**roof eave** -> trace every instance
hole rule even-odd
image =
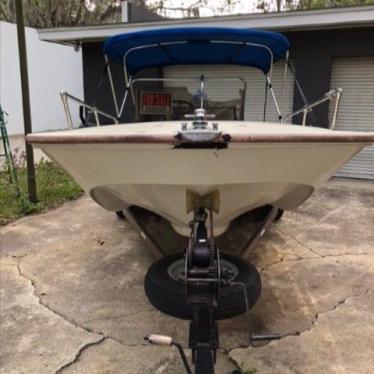
[[[374,26],[374,6],[362,6],[356,7],[326,9],[303,11],[296,11],[277,13],[235,15],[214,17],[179,19],[171,19],[159,21],[132,23],[123,23],[74,27],[42,29],[38,29],[39,37],[42,40],[60,43],[75,43],[79,41],[93,41],[104,40],[108,37],[118,33],[131,32],[155,28],[168,28],[183,25],[184,27],[203,26],[238,27],[264,29],[278,31],[295,31],[319,29],[360,27],[367,27]]]

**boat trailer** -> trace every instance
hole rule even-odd
[[[211,194],[203,199],[195,198],[192,194],[188,199],[191,210],[193,207],[193,219],[190,224],[191,230],[188,246],[179,262],[179,272],[173,275],[184,287],[184,298],[189,310],[185,318],[190,320],[189,333],[189,348],[192,352],[193,371],[188,361],[182,346],[171,337],[162,335],[150,334],[144,338],[150,344],[176,347],[180,355],[187,373],[204,374],[215,374],[216,352],[219,347],[219,336],[217,319],[223,319],[216,310],[221,305],[223,289],[234,288],[240,293],[244,307],[233,312],[229,317],[233,317],[248,312],[260,295],[260,290],[251,292],[247,284],[232,280],[234,270],[227,265],[229,261],[221,254],[219,249],[216,245],[213,233],[214,210],[217,210],[217,196]],[[265,233],[275,220],[279,219],[283,212],[273,206],[267,213],[262,222],[241,251],[241,257],[246,260],[250,253],[254,250]],[[161,260],[165,255],[164,251],[151,237],[145,226],[140,223],[130,208],[123,210],[123,214],[129,222],[146,242],[154,257]],[[249,342],[266,341],[282,338],[279,334],[253,335],[249,328]],[[149,293],[146,287],[146,293],[151,303],[162,312],[176,316],[158,305],[158,300]],[[240,370],[234,370],[232,374],[240,374]],[[252,267],[249,271],[257,271],[252,265],[247,264]],[[170,269],[173,265],[169,265],[167,271],[173,273]],[[261,282],[259,277],[257,282]],[[222,317],[227,318],[227,314]]]

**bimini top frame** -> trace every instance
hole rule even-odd
[[[180,64],[232,64],[255,67],[261,70],[266,74],[270,71],[273,63],[285,57],[290,45],[286,37],[279,33],[247,29],[225,28],[192,27],[188,28],[179,28],[159,29],[115,35],[107,40],[104,45],[104,53],[111,60],[124,65],[130,76],[147,67],[162,66]],[[143,48],[155,47],[151,54]]]
[[[109,59],[123,65],[126,84],[126,92],[119,108],[113,85],[111,84],[113,97],[118,118],[122,115],[132,81],[133,74],[147,67],[196,64],[231,64],[258,68],[265,74],[267,87],[270,91],[280,120],[282,117],[281,110],[277,102],[271,83],[272,71],[274,62],[284,58],[288,59],[290,45],[286,37],[278,33],[247,29],[223,28],[190,28],[158,29],[117,35],[108,39],[103,47],[107,63]]]
[[[229,64],[253,67],[263,71],[265,78],[265,95],[263,120],[266,121],[267,94],[269,90],[281,124],[296,115],[303,113],[303,125],[305,125],[307,115],[312,111],[313,107],[329,100],[336,99],[333,120],[330,126],[332,130],[335,126],[340,98],[342,93],[341,89],[331,90],[321,99],[311,104],[308,103],[295,76],[296,85],[304,101],[304,107],[297,111],[283,116],[283,110],[286,76],[288,68],[294,76],[289,60],[289,53],[290,45],[286,37],[279,33],[247,29],[227,28],[189,27],[187,28],[179,28],[159,29],[116,35],[108,39],[104,45],[104,51],[108,76],[114,103],[115,117],[100,111],[95,107],[87,104],[65,92],[61,93],[69,127],[73,128],[68,101],[70,99],[79,103],[94,114],[97,126],[100,126],[99,115],[112,119],[115,123],[119,123],[134,82],[144,80],[144,78],[133,79],[133,75],[142,69],[149,67],[196,64]],[[119,105],[113,82],[109,61],[111,60],[123,65],[126,85],[121,105]],[[281,99],[279,105],[272,86],[272,76],[273,64],[281,59],[285,60]],[[201,109],[204,103],[204,83],[205,77],[200,76]],[[180,78],[172,78],[176,81],[186,79]],[[163,81],[165,78],[156,78],[155,80]]]

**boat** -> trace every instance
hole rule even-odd
[[[53,161],[62,166],[97,203],[107,210],[124,213],[146,239],[145,227],[140,224],[135,213],[137,209],[154,214],[169,222],[178,235],[189,238],[184,257],[168,259],[162,258],[152,266],[170,276],[174,282],[183,280],[178,303],[175,298],[167,305],[165,293],[161,280],[158,289],[155,268],[151,267],[146,277],[146,292],[152,304],[164,312],[179,317],[192,319],[192,347],[196,373],[212,373],[218,340],[211,337],[218,334],[214,320],[242,313],[255,303],[260,294],[260,283],[257,271],[233,258],[221,255],[214,239],[226,234],[231,224],[239,217],[263,207],[267,207],[264,224],[250,242],[253,247],[266,229],[285,210],[295,209],[305,201],[342,166],[365,147],[374,142],[374,133],[338,131],[334,130],[342,88],[333,89],[320,99],[290,114],[282,114],[283,88],[281,101],[276,96],[271,79],[274,62],[284,61],[286,74],[290,67],[289,57],[290,45],[286,37],[278,33],[247,29],[190,27],[160,29],[115,35],[105,42],[104,52],[113,99],[114,114],[106,113],[65,92],[61,92],[69,130],[29,134],[26,141],[42,149]],[[230,64],[259,69],[264,75],[266,90],[271,97],[278,116],[279,122],[264,122],[243,120],[243,109],[246,84],[241,77],[222,78],[220,82],[227,86],[239,81],[244,87],[236,102],[228,100],[225,106],[208,99],[205,88],[211,80],[208,76],[180,77],[179,82],[195,81],[196,92],[181,98],[168,86],[169,78],[135,78],[135,74],[145,68],[192,64]],[[316,105],[335,99],[331,124],[326,128],[307,125],[308,116]],[[244,299],[240,289],[235,296],[241,307],[231,310],[232,293],[225,299],[226,286],[236,280],[241,268],[253,276],[248,282]],[[122,100],[118,102],[110,67],[113,63],[123,65],[126,84]],[[74,129],[69,106],[70,99],[82,105],[81,115],[83,126]],[[124,110],[130,103],[134,104],[136,117],[144,119],[134,123],[119,123]],[[152,83],[158,82],[157,88],[146,92],[136,91],[134,87],[141,82]],[[152,336],[147,340],[156,344],[177,345],[168,337]],[[298,114],[303,120],[298,124],[289,123]],[[92,124],[87,119],[89,113],[94,119]],[[200,330],[207,332],[205,336],[199,335]],[[174,112],[184,115],[178,119]]]
[[[330,129],[286,124],[243,121],[222,121],[204,118],[204,112],[201,118],[203,125],[196,125],[193,118],[181,121],[163,121],[79,128],[61,132],[51,132],[28,135],[27,141],[40,148],[53,160],[65,168],[90,196],[100,205],[108,210],[120,211],[132,205],[142,207],[167,219],[179,234],[189,236],[192,213],[186,210],[186,192],[202,196],[217,190],[221,206],[215,216],[214,234],[218,236],[226,230],[233,219],[246,212],[267,204],[285,210],[297,208],[321,185],[325,182],[343,165],[362,149],[373,141],[373,133],[334,131]],[[278,60],[287,57],[289,42],[280,34],[249,30],[217,29],[183,28],[174,30],[159,30],[117,35],[107,41],[103,52],[111,59],[119,64],[127,57],[127,71],[133,74],[147,66],[165,66],[173,63],[223,63],[233,56],[231,63],[260,68],[270,79],[271,65]],[[206,141],[205,137],[208,133],[213,134],[214,140]],[[152,60],[145,56],[152,49]],[[186,138],[194,132],[195,140]],[[126,73],[127,87],[131,80]]]

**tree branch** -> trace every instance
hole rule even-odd
[[[3,8],[3,6],[0,2],[0,14],[2,14],[4,18],[5,21],[9,22],[11,21],[9,16],[8,16]]]

